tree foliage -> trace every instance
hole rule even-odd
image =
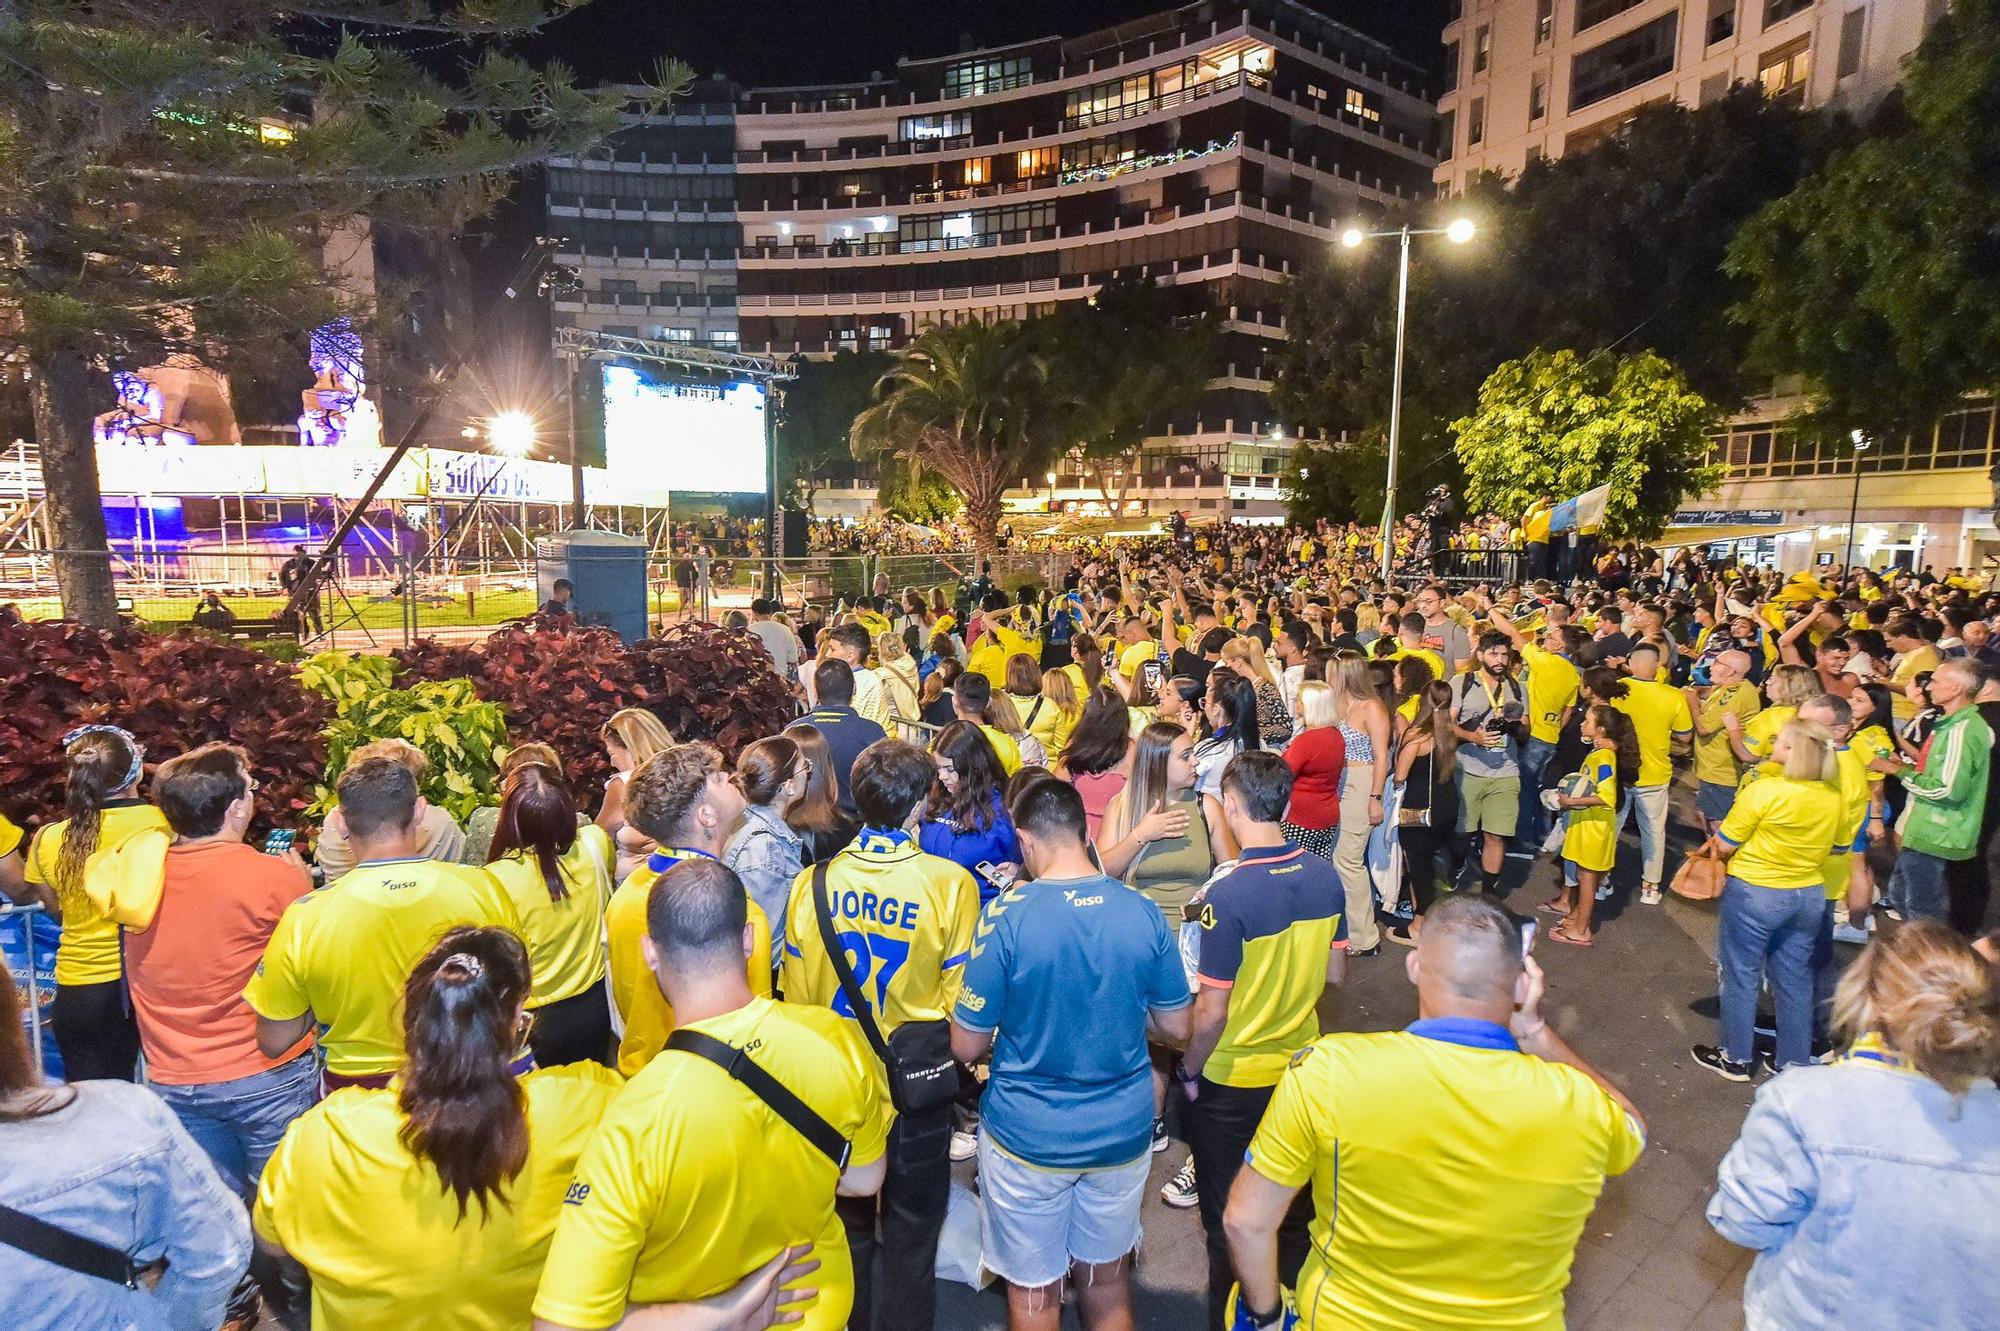
[[[1838,131],[1803,113],[1767,102],[1751,88],[1740,88],[1707,108],[1648,107],[1619,135],[1594,148],[1531,164],[1514,180],[1479,176],[1447,211],[1428,203],[1383,218],[1377,230],[1470,216],[1480,229],[1463,248],[1431,236],[1413,240],[1399,490],[1407,496],[1453,480],[1450,423],[1473,410],[1482,384],[1497,366],[1542,346],[1565,346],[1625,354],[1651,349],[1680,366],[1695,389],[1712,401],[1733,406],[1756,387],[1742,368],[1748,334],[1723,316],[1747,288],[1718,267],[1730,236],[1745,218],[1784,192],[1823,155]],[[1394,343],[1396,242],[1385,238],[1353,251],[1337,248],[1293,282],[1275,401],[1281,416],[1309,430],[1358,433],[1387,425]]]
[[[365,327],[374,300],[329,271],[329,259],[375,226],[443,236],[497,202],[517,169],[557,155],[587,152],[611,134],[634,95],[628,90],[584,91],[559,67],[536,69],[509,54],[505,43],[577,4],[579,0],[333,0],[302,6],[271,1],[16,0],[0,6],[0,197],[11,242],[0,250],[0,296],[12,336],[34,370],[36,421],[56,538],[63,548],[100,551],[106,546],[89,421],[113,402],[105,374],[186,354],[225,372],[239,362],[278,364],[297,375],[310,329],[340,314]],[[67,611],[102,624],[115,617],[108,560],[62,558],[56,565]],[[412,30],[450,54],[420,60],[397,45]],[[681,67],[663,65],[647,103],[686,80]]]
[[[1480,390],[1477,412],[1452,424],[1456,457],[1464,475],[1462,494],[1469,508],[1518,516],[1540,495],[1562,500],[1606,484],[1611,487],[1603,531],[1612,538],[1654,538],[1685,499],[1706,493],[1720,482],[1723,468],[1706,463],[1710,436],[1721,416],[1672,364],[1649,352],[1617,359],[1541,350],[1497,368]]]
[[[1961,0],[1939,19],[1908,67],[1900,110],[1884,115],[1868,136],[1838,152],[1793,192],[1772,203],[1744,226],[1730,247],[1725,268],[1745,289],[1733,312],[1750,337],[1751,361],[1766,372],[1803,374],[1815,399],[1810,420],[1831,434],[1857,428],[1880,431],[1925,427],[1969,392],[2000,387],[2000,0]]]
[[[1387,476],[1387,448],[1381,433],[1372,431],[1358,439],[1335,443],[1300,441],[1288,455],[1281,479],[1291,523],[1310,524],[1322,520],[1376,524],[1382,516]],[[1408,489],[1405,493],[1422,493],[1422,489]]]
[[[776,422],[778,491],[786,504],[810,511],[817,483],[842,470],[842,463],[852,463],[850,440],[855,418],[868,406],[873,389],[894,362],[888,352],[844,350],[825,360],[805,360],[798,365],[797,378],[784,389],[783,403]]]

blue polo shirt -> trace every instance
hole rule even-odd
[[[849,821],[859,822],[859,815],[853,800],[851,770],[860,753],[873,743],[887,737],[880,724],[862,716],[850,706],[829,706],[818,707],[800,718],[800,722],[814,726],[826,740],[837,786],[840,811]]]
[[[982,906],[998,894],[998,890],[976,871],[980,862],[1022,864],[1022,855],[1014,825],[997,792],[993,796],[992,821],[985,827],[959,828],[948,814],[927,818],[917,829],[920,848],[926,853],[950,860],[974,875]]]
[[[971,1031],[995,1033],[990,1082],[982,1103],[982,1124],[997,1146],[1031,1166],[1073,1172],[1126,1165],[1150,1152],[1153,1112],[1151,1073],[1145,1038],[1147,1012],[1184,1008],[1192,1000],[1177,946],[1156,904],[1113,877],[1100,877],[1035,881],[1008,890],[990,902],[981,917],[952,1020]]]

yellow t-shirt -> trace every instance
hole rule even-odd
[[[614,893],[605,911],[609,985],[613,1003],[624,1025],[618,1051],[618,1071],[632,1078],[657,1055],[676,1026],[674,1015],[651,970],[646,966],[640,942],[647,932],[647,905],[650,889],[665,870],[652,867],[664,856],[683,859],[670,850],[661,852],[632,872]],[[746,897],[748,922],[754,939],[745,969],[753,994],[766,998],[773,992],[771,968],[759,962],[771,956],[770,922],[761,908]]]
[[[1878,724],[1872,724],[1863,728],[1854,735],[1850,742],[1851,747],[1862,757],[1864,764],[1870,764],[1884,758],[1894,758],[1898,751],[1886,728]],[[1880,784],[1886,774],[1870,770],[1869,775],[1871,783]]]
[[[484,1217],[477,1201],[470,1202],[464,1219],[428,1161],[419,1161],[398,1138],[404,1121],[395,1090],[339,1090],[291,1124],[262,1175],[252,1219],[258,1233],[302,1261],[312,1278],[312,1323],[316,1331],[523,1331],[575,1164],[622,1087],[622,1078],[592,1062],[530,1072],[520,1079],[531,1141],[525,1165]]]
[[[1475,1022],[1420,1022],[1405,1032],[1327,1035],[1300,1052],[1281,1079],[1246,1155],[1246,1164],[1276,1184],[1313,1189],[1312,1246],[1296,1285],[1302,1325],[1326,1331],[1371,1331],[1375,1328],[1506,1328],[1563,1331],[1563,1298],[1577,1241],[1607,1176],[1625,1172],[1644,1148],[1640,1127],[1602,1089],[1574,1067],[1519,1053],[1501,1027]]]
[[[1751,772],[1744,774],[1744,780],[1776,775],[1782,770],[1770,757],[1775,738],[1784,725],[1796,717],[1797,707],[1789,705],[1774,705],[1766,708],[1750,717],[1743,725],[1744,746],[1759,758]]]
[[[1891,691],[1893,718],[1898,722],[1908,721],[1916,715],[1919,706],[1907,696],[1907,688],[1917,674],[1934,671],[1941,662],[1940,652],[1933,646],[1925,644],[1904,654],[1895,666],[1888,682]]]
[[[979,914],[978,892],[970,873],[954,862],[921,851],[911,834],[867,829],[827,868],[831,918],[857,980],[885,1038],[906,1022],[947,1019],[956,1000]],[[810,867],[796,878],[788,904],[780,973],[781,988],[788,1001],[826,1008],[851,1019],[853,1014],[822,946]],[[890,1104],[886,1075],[878,1060],[872,1068],[885,1114]]]
[[[43,827],[31,841],[24,873],[27,883],[51,886],[62,912],[62,934],[53,974],[57,985],[82,985],[117,981],[122,975],[118,926],[100,911],[87,892],[83,880],[89,868],[72,883],[57,885],[56,869],[71,822],[67,819]],[[153,805],[136,799],[113,802],[102,810],[95,854],[108,850],[138,832],[168,828],[163,814]]]
[[[1068,717],[1052,702],[1037,695],[1023,696],[1010,693],[1009,695],[1027,728],[1028,733],[1041,743],[1051,762],[1055,761],[1063,751],[1074,728],[1075,718]]]
[[[1631,718],[1641,751],[1638,787],[1653,787],[1667,784],[1672,779],[1671,744],[1673,735],[1691,731],[1693,722],[1685,695],[1670,686],[1649,680],[1626,679],[1626,696],[1613,701],[1613,706]]]
[[[1564,711],[1576,705],[1580,690],[1580,673],[1571,661],[1530,642],[1520,650],[1525,669],[1525,689],[1531,738],[1554,744],[1559,738],[1559,721]]]
[[[1839,770],[1838,786],[1841,802],[1841,816],[1836,835],[1837,845],[1850,848],[1858,845],[1870,806],[1872,785],[1866,765],[1867,758],[1850,744],[1837,749],[1835,755]],[[1836,848],[1828,856],[1823,866],[1828,900],[1844,899],[1851,880],[1854,854],[1853,850]]]
[[[411,970],[449,929],[460,926],[501,926],[520,932],[518,913],[500,884],[482,869],[422,859],[363,862],[332,883],[295,901],[284,911],[243,996],[259,1015],[282,1022],[311,1011],[321,1028],[320,1042],[330,1071],[349,1078],[395,1072],[403,1061],[401,998]]]
[[[968,657],[967,669],[988,679],[996,691],[1005,689],[1007,680],[1007,662],[1014,654],[1026,654],[1039,661],[1041,645],[1038,639],[1027,637],[1005,624],[989,621],[977,642],[971,647]]]
[[[1433,680],[1450,683],[1450,677],[1446,672],[1444,659],[1440,653],[1427,648],[1411,648],[1399,643],[1379,659],[1395,661],[1408,657],[1414,657],[1424,661],[1431,667]]]
[[[1718,834],[1737,849],[1728,861],[1728,874],[1753,885],[1776,889],[1817,888],[1824,883],[1824,863],[1838,845],[1842,811],[1842,794],[1835,785],[1819,781],[1799,781],[1777,774],[1742,786]]]
[[[24,834],[21,828],[4,814],[0,812],[0,857],[4,857],[13,853],[21,844]]]
[[[632,1304],[695,1300],[721,1293],[791,1244],[810,1242],[821,1267],[809,1280],[819,1293],[804,1309],[803,1331],[840,1331],[852,1310],[853,1276],[844,1230],[833,1206],[840,1168],[721,1068],[694,1054],[674,1054],[647,1063],[614,1103],[575,1170],[532,1312],[564,1326],[595,1328],[614,1325]],[[879,1063],[854,1025],[826,1010],[755,998],[743,1007],[689,1026],[752,1054],[759,1065],[851,1141],[851,1165],[869,1165],[885,1150],[888,1120],[871,1089]]]
[[[1020,770],[1023,764],[1019,746],[1014,739],[992,726],[980,722],[979,728],[989,740],[1004,776],[1010,778]]]
[[[528,1007],[532,1009],[579,994],[605,978],[603,938],[604,912],[610,889],[615,854],[609,834],[592,823],[579,828],[571,848],[557,863],[567,893],[561,901],[552,900],[538,862],[530,853],[514,852],[485,866],[514,903],[532,966],[533,983]]]
[[[1145,641],[1127,646],[1121,649],[1118,656],[1120,674],[1129,680],[1134,679],[1146,663],[1159,660],[1159,648],[1157,642]]]
[[[1704,783],[1732,787],[1738,785],[1741,769],[1733,751],[1730,733],[1722,727],[1722,718],[1733,713],[1747,724],[1760,712],[1761,700],[1755,685],[1740,681],[1731,685],[1712,689],[1702,703],[1701,720],[1704,727],[1712,727],[1712,733],[1705,735],[1697,734],[1693,741],[1693,769],[1697,780]]]

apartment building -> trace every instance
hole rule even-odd
[[[1187,309],[1211,312],[1225,329],[1217,370],[1201,405],[1151,441],[1108,498],[1100,476],[1023,477],[1019,505],[1136,516],[1182,509],[1198,516],[1271,517],[1283,512],[1278,475],[1290,443],[1268,404],[1274,349],[1284,340],[1283,281],[1333,241],[1345,220],[1432,192],[1434,114],[1422,70],[1379,43],[1290,0],[1188,4],[1106,30],[899,62],[891,75],[835,86],[747,89],[712,80],[662,114],[633,120],[606,158],[557,163],[549,173],[547,207],[583,289],[556,307],[560,324],[786,356],[899,346],[931,326],[1030,317],[1090,296],[1113,279],[1148,277],[1177,289]]]

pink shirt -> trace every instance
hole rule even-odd
[[[1073,778],[1073,784],[1081,796],[1086,811],[1088,836],[1094,841],[1098,836],[1102,820],[1112,800],[1127,785],[1127,776],[1121,771],[1115,769],[1103,773],[1080,775]]]

